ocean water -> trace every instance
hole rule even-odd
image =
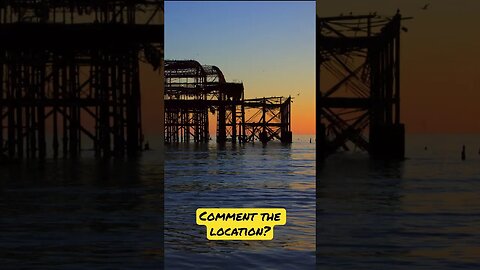
[[[322,269],[480,269],[480,135],[408,135],[406,141],[406,160],[399,162],[372,161],[364,153],[339,153],[330,157],[318,167],[317,190],[319,199],[317,203],[317,268]],[[462,145],[466,145],[466,161],[460,160]]]
[[[339,153],[329,157],[318,169],[318,177],[315,185],[314,142],[309,144],[309,137],[295,137],[291,147],[273,143],[264,148],[260,144],[221,148],[214,143],[204,146],[186,145],[165,147],[165,167],[162,153],[152,140],[153,151],[144,152],[139,159],[101,161],[84,154],[82,158],[71,160],[26,161],[10,164],[0,164],[0,269],[160,269],[164,260],[167,269],[313,269],[315,261],[315,230],[317,226],[317,269],[480,269],[480,135],[407,135],[406,161],[391,162],[370,160],[364,153]],[[274,241],[206,241],[206,227],[195,225],[195,210],[199,207],[286,207],[288,225],[276,227]],[[461,145],[466,145],[466,161],[460,159]],[[317,222],[315,227],[315,188],[317,184]],[[162,209],[164,180],[165,184],[165,214]]]
[[[55,160],[49,159],[43,162],[31,160],[8,164],[0,164],[0,269],[161,269],[163,261],[163,158],[162,150],[143,152],[141,157],[131,160],[121,160],[115,159],[104,161],[92,158],[90,152],[82,153],[83,157],[73,160]]]
[[[259,143],[233,147],[230,143],[222,147],[213,142],[207,145],[182,144],[166,147],[165,162],[165,261],[166,269],[315,269],[315,144],[313,136],[296,136],[292,145],[283,145],[277,142],[271,142],[265,148]],[[275,227],[274,239],[270,241],[207,241],[205,226],[196,225],[195,210],[201,207],[249,207],[256,208],[281,207],[287,209],[287,225]]]

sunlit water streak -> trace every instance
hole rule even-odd
[[[165,176],[165,257],[166,269],[314,269],[315,257],[315,180],[314,139],[311,144],[308,136],[298,136],[290,146],[285,146],[275,142],[269,143],[265,148],[259,143],[233,147],[230,143],[225,148],[213,143],[206,145],[179,145],[167,147],[166,151]],[[282,207],[287,209],[287,225],[275,227],[274,240],[270,241],[207,241],[206,236],[206,228],[195,224],[195,210],[200,207]]]
[[[317,208],[318,223],[317,246],[319,269],[480,269],[480,157],[479,153],[480,135],[413,135],[407,137],[407,160],[400,162],[373,161],[361,153],[341,153],[331,156],[318,169],[317,185],[319,198]],[[467,148],[467,160],[461,161],[460,155],[463,143]]]

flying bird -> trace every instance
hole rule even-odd
[[[430,4],[431,3],[428,3],[424,5],[421,9],[423,10],[427,10]]]

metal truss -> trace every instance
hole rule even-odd
[[[163,1],[24,1],[4,1],[0,8],[0,154],[13,158],[45,158],[49,152],[52,156],[77,157],[82,150],[92,149],[97,157],[122,156],[134,156],[140,151],[143,139],[141,118],[139,61],[146,61],[156,68],[160,66],[163,42]]]
[[[317,108],[320,118],[317,127],[317,133],[320,139],[319,156],[326,156],[340,149],[349,150],[353,147],[362,150],[367,151],[374,156],[387,156],[404,157],[404,128],[400,121],[400,33],[402,16],[398,13],[392,17],[381,17],[374,14],[355,16],[343,16],[323,18],[317,18],[318,64],[319,76],[317,82]]]
[[[228,141],[243,143],[258,139],[265,143],[273,139],[277,139],[287,143],[291,142],[290,119],[290,98],[275,97],[244,100],[244,88],[242,83],[227,82],[221,70],[217,66],[203,65],[193,60],[165,60],[165,143],[188,142],[208,142],[210,138],[209,132],[208,113],[217,113],[217,124],[216,139],[218,143],[224,143]],[[257,118],[260,110],[262,117]]]

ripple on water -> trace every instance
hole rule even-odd
[[[296,142],[289,146],[273,143],[264,148],[260,144],[223,148],[218,148],[216,144],[198,148],[179,146],[168,148],[166,155],[165,210],[165,262],[168,269],[183,268],[208,269],[245,269],[246,267],[268,269],[313,269],[315,261],[315,180],[314,144],[305,143],[308,138],[303,141]],[[206,241],[206,231],[204,226],[195,225],[195,210],[200,207],[283,207],[287,209],[287,226],[276,226],[274,241]]]

